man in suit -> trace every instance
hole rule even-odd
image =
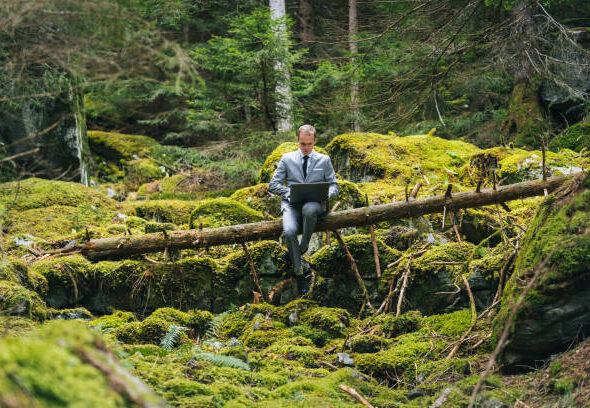
[[[298,150],[284,154],[281,159],[269,185],[269,191],[282,197],[281,209],[283,216],[283,228],[285,239],[297,282],[299,294],[303,295],[309,291],[309,282],[303,270],[301,257],[307,250],[311,236],[314,231],[318,218],[326,214],[325,203],[313,202],[308,202],[301,206],[293,205],[290,201],[290,187],[292,183],[304,183],[329,182],[329,198],[336,196],[339,190],[331,160],[328,156],[317,152],[313,149],[316,142],[316,129],[310,125],[304,125],[299,128],[297,135],[299,146]],[[301,224],[303,234],[300,244],[296,238]]]

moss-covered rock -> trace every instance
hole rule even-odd
[[[423,317],[419,311],[409,311],[396,317],[394,314],[386,314],[378,315],[376,318],[372,319],[372,324],[376,324],[380,326],[380,330],[387,338],[394,338],[400,335],[413,332],[419,329],[423,326]]]
[[[17,283],[28,289],[36,292],[43,298],[45,298],[48,290],[48,283],[46,278],[38,273],[29,269],[25,263],[20,259],[11,257],[7,259],[5,263],[0,263],[0,280],[6,280]]]
[[[0,314],[11,316],[20,316],[42,321],[47,318],[48,312],[45,304],[38,295],[38,294],[25,288],[19,284],[10,281],[0,280]]]
[[[85,327],[84,323],[69,321],[53,321],[31,335],[22,337],[0,339],[0,401],[6,406],[62,406],[129,407],[133,406],[127,390],[131,390],[139,398],[156,407],[164,407],[160,399],[139,380],[127,373],[123,367],[113,360],[112,355],[105,349],[100,336]],[[89,361],[99,362],[110,370],[108,375]]]
[[[125,173],[124,182],[128,189],[134,191],[141,185],[158,179],[165,175],[165,168],[162,167],[153,160],[148,158],[144,158],[126,162],[124,169]]]
[[[71,320],[77,320],[77,319],[86,321],[90,321],[93,317],[92,313],[87,310],[88,309],[81,307],[76,308],[64,309],[56,309],[49,309],[50,319]]]
[[[550,141],[549,147],[552,151],[556,152],[561,149],[570,149],[579,153],[583,148],[587,151],[590,150],[590,117],[587,117],[586,119],[567,128]]]
[[[82,233],[86,226],[93,226],[102,225],[109,222],[116,210],[116,202],[100,193],[79,183],[74,183],[31,178],[20,181],[0,184],[0,205],[4,210],[3,219],[3,226],[13,245],[16,237],[34,237],[53,240],[67,235],[70,239],[75,238],[76,233]]]
[[[577,339],[589,334],[590,318],[588,307],[590,295],[590,178],[587,174],[576,177],[569,185],[548,198],[541,206],[533,222],[522,241],[520,252],[515,263],[515,269],[505,288],[500,311],[494,322],[494,335],[498,338],[514,303],[521,293],[526,281],[531,280],[532,272],[544,261],[547,265],[517,311],[516,317],[511,327],[511,339],[502,356],[501,360],[507,370],[512,369],[535,360],[544,359],[569,347]]]
[[[128,160],[133,158],[133,156],[142,156],[152,147],[157,145],[157,141],[149,137],[140,135],[131,135],[112,132],[92,131],[88,131],[88,138],[91,151],[95,154],[108,161],[118,163],[123,159]]]
[[[267,214],[273,217],[278,217],[281,213],[280,209],[281,203],[281,198],[269,192],[268,187],[268,183],[261,183],[254,186],[245,187],[234,192],[230,197],[231,199],[246,205],[263,214]]]
[[[96,290],[90,295],[83,298],[83,303],[91,310],[105,312],[111,307],[134,311],[141,313],[149,313],[157,308],[167,306],[183,310],[196,309],[212,310],[215,300],[212,295],[218,269],[217,263],[209,258],[185,258],[175,262],[155,264],[144,261],[125,260],[121,261],[102,261],[93,265],[93,275],[96,280]]]
[[[252,301],[252,292],[258,290],[252,277],[250,262],[244,250],[238,250],[219,261],[223,266],[220,272],[216,291],[218,298],[215,303],[221,308],[229,306],[229,304],[243,304]],[[268,294],[276,284],[287,278],[283,275],[287,272],[286,262],[281,258],[285,253],[285,249],[276,241],[261,241],[249,246],[248,250],[255,266],[263,292]],[[276,299],[282,299],[277,293]]]
[[[537,179],[541,179],[543,174],[542,169],[542,151],[528,151],[520,149],[514,149],[510,155],[500,161],[499,166],[498,175],[499,179],[505,179],[503,184],[508,184]],[[546,164],[549,177],[550,176],[570,174],[581,171],[583,167],[583,159],[570,150],[566,150],[556,153],[550,151],[546,152]]]
[[[213,315],[209,311],[192,310],[188,312],[183,312],[173,308],[166,307],[157,309],[150,315],[150,318],[158,318],[170,323],[172,323],[186,327],[194,330],[195,334],[202,336],[205,332],[208,325],[213,319]]]
[[[205,228],[212,228],[231,225],[250,223],[265,220],[263,214],[245,205],[229,198],[222,197],[213,199],[206,200],[198,204],[190,214],[189,224],[189,228],[199,228],[201,225]]]
[[[80,254],[37,262],[31,266],[31,270],[41,275],[47,280],[49,287],[47,294],[47,302],[49,306],[58,309],[75,306],[94,291],[94,275],[92,271],[93,265]]]
[[[138,321],[134,314],[130,312],[120,311],[116,311],[111,314],[102,316],[98,318],[92,320],[87,324],[91,327],[95,327],[104,330],[111,329],[115,329],[125,324]]]
[[[367,335],[356,335],[350,338],[346,343],[352,352],[359,353],[373,353],[377,352],[381,350],[387,345],[387,341],[383,337],[375,335],[365,334]]]
[[[194,202],[182,200],[149,200],[145,201],[131,201],[123,203],[123,207],[126,214],[136,216],[147,220],[151,220],[162,223],[172,223],[177,225],[188,224],[191,212],[195,206]]]
[[[479,253],[475,251],[475,246],[467,242],[459,243],[451,242],[446,244],[431,247],[421,256],[411,261],[408,287],[406,291],[403,310],[418,310],[427,316],[443,311],[450,312],[467,306],[469,301],[463,292],[457,290],[462,281],[460,275],[468,275],[468,261],[479,258]],[[406,265],[403,261],[394,272],[400,277]],[[438,292],[447,292],[442,294]]]
[[[388,179],[394,184],[404,187],[407,182],[414,184],[426,176],[431,182],[444,181],[452,174],[447,170],[455,171],[466,162],[467,158],[479,150],[476,146],[457,140],[450,141],[433,136],[423,135],[400,137],[393,135],[384,135],[372,133],[354,133],[340,135],[333,139],[327,147],[328,151],[332,158],[336,170],[348,179],[357,182],[368,182],[380,179]]]
[[[343,309],[322,307],[315,307],[304,310],[300,315],[301,323],[309,326],[313,328],[322,330],[328,333],[333,337],[337,337],[343,335],[350,322],[350,315],[347,310]]]
[[[345,254],[336,241],[332,245],[323,247],[311,257],[313,267],[319,276],[312,296],[326,306],[337,307],[342,307],[352,311],[358,311],[364,302],[364,298],[355,278]],[[379,299],[378,288],[381,281],[377,278],[373,251],[369,235],[352,235],[342,238],[352,255],[372,299],[376,303]],[[400,252],[387,246],[381,240],[377,238],[380,266],[384,267],[399,258]]]
[[[355,364],[360,370],[375,377],[394,384],[401,380],[409,384],[413,383],[417,377],[416,368],[426,363],[440,359],[448,343],[460,337],[470,324],[471,315],[469,310],[461,310],[451,314],[430,316],[424,319],[422,328],[414,332],[398,336],[395,341],[388,349],[375,353],[362,353],[354,356]],[[432,333],[436,333],[439,337],[433,339]]]
[[[509,106],[509,116],[504,126],[505,140],[514,142],[516,146],[539,147],[542,135],[550,129],[550,122],[545,118],[538,93],[540,82],[537,78],[530,81],[517,83],[514,87],[512,93]]]
[[[21,211],[40,208],[44,208],[58,205],[74,207],[82,205],[91,205],[102,208],[115,209],[116,202],[93,189],[78,183],[48,180],[36,178],[29,178],[23,180],[0,184],[0,203],[4,206],[6,210],[16,210]]]
[[[291,152],[300,148],[297,142],[286,142],[279,145],[266,159],[260,171],[259,180],[260,183],[269,183],[281,159],[283,154]],[[313,148],[318,152],[323,154],[327,154],[323,148],[317,146]]]

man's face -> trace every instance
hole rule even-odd
[[[312,151],[316,141],[315,136],[313,133],[305,132],[301,132],[298,137],[299,148],[304,155],[309,155]]]

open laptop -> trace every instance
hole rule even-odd
[[[308,202],[320,202],[327,201],[330,183],[326,182],[319,182],[317,183],[293,183],[290,187],[290,202],[297,205],[302,205]]]

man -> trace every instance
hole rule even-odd
[[[329,198],[336,196],[339,190],[331,160],[328,156],[317,152],[313,149],[316,142],[316,129],[310,125],[304,125],[299,128],[297,135],[299,146],[298,150],[284,154],[281,159],[269,185],[269,191],[282,197],[281,209],[283,216],[283,228],[285,239],[297,282],[298,291],[301,296],[309,291],[309,283],[303,271],[301,256],[307,251],[310,239],[316,225],[318,217],[325,215],[324,203],[314,202],[308,202],[301,206],[291,205],[290,200],[290,187],[292,183],[304,183],[329,182]],[[300,224],[302,226],[303,234],[300,244],[297,239]]]

